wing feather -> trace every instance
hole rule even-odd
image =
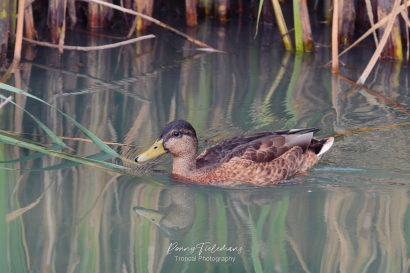
[[[312,140],[313,135],[319,130],[315,128],[308,128],[304,129],[283,130],[274,132],[264,132],[246,135],[229,139],[208,148],[197,158],[197,168],[205,167],[216,164],[229,162],[233,158],[237,158],[250,160],[254,162],[269,162],[279,157],[288,151],[293,147],[298,146],[305,152],[308,148]]]

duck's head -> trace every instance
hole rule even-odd
[[[198,148],[198,142],[195,130],[194,129],[191,124],[183,120],[177,120],[167,124],[163,129],[161,134],[159,137],[149,149],[137,156],[135,160],[137,162],[141,162],[149,160],[166,153],[170,153],[175,157],[188,157],[193,155],[196,157],[197,152]]]

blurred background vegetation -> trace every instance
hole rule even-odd
[[[162,171],[169,166],[170,159],[165,157],[146,165],[136,167],[116,159],[110,161],[132,167],[131,174],[145,175],[164,183],[165,187],[124,175],[117,175],[82,165],[40,172],[35,171],[55,166],[66,161],[58,157],[46,156],[27,161],[10,163],[35,152],[0,142],[0,161],[7,161],[0,170],[0,266],[3,272],[200,272],[206,271],[289,272],[408,272],[410,254],[409,145],[409,122],[410,74],[405,61],[408,47],[406,10],[394,19],[391,29],[399,30],[402,56],[395,50],[387,52],[369,76],[366,89],[355,89],[355,81],[364,70],[383,34],[379,31],[340,59],[342,76],[334,74],[324,65],[332,59],[330,24],[334,9],[332,1],[268,1],[262,2],[240,1],[218,2],[202,1],[196,4],[197,19],[185,14],[189,3],[160,1],[153,2],[152,16],[228,54],[218,54],[193,50],[196,46],[153,24],[147,30],[135,17],[111,11],[93,3],[67,1],[51,2],[37,1],[24,3],[24,23],[32,18],[31,38],[29,22],[24,25],[25,38],[60,44],[62,32],[68,44],[88,47],[126,40],[131,30],[140,28],[131,35],[154,33],[157,38],[108,50],[90,51],[60,50],[26,44],[22,47],[20,64],[8,76],[5,71],[13,56],[17,1],[4,2],[9,11],[1,23],[6,22],[6,32],[2,26],[2,81],[26,91],[62,110],[83,125],[125,158],[131,159],[158,136],[163,125],[172,120],[182,118],[192,123],[197,130],[202,149],[220,140],[253,131],[310,126],[321,127],[320,136],[342,135],[311,174],[291,180],[289,185],[261,189],[227,190],[193,186],[179,187]],[[21,94],[13,94],[13,100],[40,120],[66,143],[71,153],[83,157],[99,153],[100,149],[87,140],[81,131],[52,108]],[[346,47],[380,20],[388,1],[339,1],[339,12],[346,12],[338,28],[339,47]],[[237,255],[234,263],[179,263],[166,253],[170,243],[176,241],[183,247],[207,241],[241,247],[245,250]],[[50,146],[53,142],[39,125],[19,108],[9,104],[0,109],[0,128]],[[136,212],[135,207],[167,213],[169,218],[158,226]],[[149,14],[141,8],[147,3],[125,1],[114,4]],[[296,38],[295,6],[299,11],[301,36]],[[288,28],[279,30],[278,15],[278,4]],[[304,7],[307,7],[312,34],[307,35]],[[365,128],[380,129],[363,131],[360,135],[344,133]],[[290,31],[291,49],[282,38]],[[260,5],[259,34],[254,39]],[[314,54],[292,54],[299,49]],[[67,29],[63,31],[63,20],[67,18]],[[173,207],[185,213],[175,215]]]
[[[244,21],[257,21],[259,25],[278,27],[285,49],[300,52],[315,52],[315,41],[312,35],[310,15],[317,17],[324,23],[333,22],[334,29],[332,35],[335,42],[332,46],[346,47],[352,44],[359,34],[369,30],[373,34],[375,47],[379,45],[384,33],[388,32],[381,56],[400,59],[409,58],[409,30],[410,22],[408,14],[409,1],[373,0],[318,0],[314,1],[298,0],[267,0],[263,1],[247,0],[188,0],[184,1],[144,0],[131,1],[127,0],[116,1],[108,0],[41,0],[22,2],[18,5],[18,0],[1,0],[2,11],[0,19],[0,62],[5,66],[8,50],[17,46],[16,50],[20,51],[20,45],[19,36],[25,35],[26,41],[40,40],[63,46],[67,29],[83,31],[84,27],[88,28],[89,33],[97,32],[103,28],[114,28],[125,34],[117,35],[117,39],[129,39],[136,29],[138,36],[141,31],[147,30],[153,23],[158,24],[158,20],[151,20],[150,17],[169,17],[171,27],[174,19],[184,21],[186,26],[194,27],[210,20],[223,24],[234,19],[239,24]],[[148,17],[143,18],[129,14],[126,10],[133,10]],[[121,12],[112,8],[116,7],[123,8]],[[194,35],[195,30],[186,30]],[[389,28],[388,21],[393,23]]]

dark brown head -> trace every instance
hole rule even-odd
[[[183,120],[177,120],[167,124],[163,129],[161,134],[155,143],[146,151],[138,156],[135,160],[136,162],[140,162],[149,160],[166,153],[170,153],[175,157],[192,157],[193,153],[196,157],[198,146],[198,142],[195,130],[194,129],[191,124]]]

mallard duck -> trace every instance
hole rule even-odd
[[[225,140],[208,148],[197,157],[198,147],[198,142],[195,130],[189,122],[182,120],[177,120],[167,124],[163,129],[161,135],[149,149],[138,156],[134,161],[141,162],[149,160],[166,153],[170,153],[173,157],[173,166],[172,173],[175,179],[210,185],[221,185],[225,182],[241,182],[262,185],[276,184],[295,174],[305,171],[317,163],[323,154],[332,146],[334,139],[330,137],[317,140],[312,136],[320,130],[316,128],[295,129],[254,133]]]

